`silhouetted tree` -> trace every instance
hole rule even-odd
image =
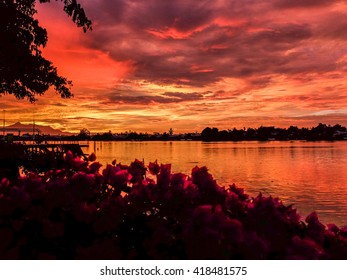
[[[161,137],[162,140],[168,140],[169,138],[169,134],[166,132],[164,132]]]
[[[38,22],[34,17],[37,12],[35,5],[36,0],[0,0],[0,96],[3,94],[13,94],[16,98],[21,99],[27,98],[31,102],[36,101],[36,95],[43,95],[52,85],[56,92],[64,98],[72,97],[72,94],[70,90],[72,83],[64,77],[58,75],[56,67],[42,56],[41,48],[45,47],[48,38],[46,30],[40,26]],[[60,0],[64,2],[64,10],[78,26],[83,28],[84,32],[91,28],[91,22],[86,16],[84,11],[78,3],[74,0]],[[40,3],[50,2],[50,0],[39,0]]]
[[[266,141],[267,140],[271,137],[272,137],[273,133],[274,133],[275,129],[274,127],[266,127],[263,126],[259,127],[257,131],[258,139],[262,141]]]
[[[227,132],[229,131],[223,130],[219,132],[218,135],[218,140],[225,141],[230,140],[230,134]]]
[[[78,137],[79,139],[84,140],[89,139],[90,137],[90,131],[88,129],[84,128],[82,129],[81,129],[79,134]]]
[[[334,124],[333,130],[336,131],[346,131],[346,127],[344,127],[338,124],[336,124],[335,126]]]
[[[299,139],[300,135],[300,131],[298,127],[294,126],[290,126],[287,131],[288,138],[294,140]]]
[[[201,133],[201,139],[204,141],[214,141],[218,140],[219,136],[219,130],[217,128],[213,128],[211,129],[210,127],[206,127]]]
[[[249,140],[255,140],[256,138],[257,133],[256,129],[250,128],[248,128],[246,132],[246,139]]]

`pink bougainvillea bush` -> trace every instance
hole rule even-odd
[[[151,163],[146,167],[143,162],[136,160],[128,166],[114,162],[100,171],[101,165],[97,162],[94,153],[86,162],[68,153],[61,168],[48,171],[40,174],[30,173],[15,180],[1,179],[0,188],[0,259],[7,259],[347,259],[347,229],[331,224],[326,226],[321,223],[315,213],[310,214],[303,222],[292,206],[284,206],[279,199],[260,195],[254,198],[245,194],[243,190],[233,185],[226,188],[219,186],[205,167],[194,167],[190,176],[179,173],[172,174],[170,164]]]

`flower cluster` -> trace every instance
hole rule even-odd
[[[146,167],[143,162],[136,160],[128,166],[114,162],[100,171],[101,166],[93,153],[87,162],[68,153],[64,157],[61,169],[53,169],[39,174],[32,172],[11,181],[6,178],[0,179],[0,259],[7,259],[347,259],[347,229],[331,224],[324,226],[314,212],[303,221],[292,206],[285,206],[279,199],[262,195],[252,198],[234,185],[226,188],[219,186],[205,167],[194,167],[190,176],[184,174],[171,172],[171,165],[152,162]]]

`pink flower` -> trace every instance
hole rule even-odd
[[[115,194],[118,195],[122,192],[120,191],[127,191],[127,185],[130,180],[132,176],[129,174],[127,170],[121,170],[119,171],[111,174],[109,180],[110,185],[115,189]]]
[[[248,195],[244,193],[244,189],[243,188],[239,188],[234,184],[233,184],[229,186],[229,190],[237,195],[239,198],[240,199],[244,201],[249,199],[249,195]]]
[[[120,170],[120,169],[112,165],[108,164],[107,164],[105,169],[104,169],[102,173],[105,179],[105,181],[109,183],[109,181],[112,175],[118,171]]]
[[[327,224],[328,229],[332,232],[336,234],[339,233],[340,230],[339,227],[334,224]]]
[[[3,188],[8,188],[10,184],[10,182],[7,178],[3,178],[1,181],[0,186],[0,190]]]
[[[99,172],[100,168],[102,165],[98,162],[93,162],[89,167],[89,172],[91,173],[95,173]]]
[[[65,161],[67,162],[71,161],[74,157],[73,158],[73,153],[70,151],[68,151],[65,155]]]
[[[288,254],[290,259],[300,259],[313,260],[322,259],[324,254],[324,250],[314,241],[308,238],[303,238],[303,239],[297,236],[292,237],[292,242],[288,248]]]
[[[135,160],[135,161],[131,163],[131,164],[128,170],[131,175],[132,175],[131,182],[132,183],[139,183],[144,179],[147,170],[143,162],[136,159]]]
[[[321,231],[325,229],[325,227],[319,220],[316,212],[313,212],[307,216],[305,220],[308,223],[309,227],[319,231]]]
[[[88,166],[88,162],[87,162],[83,160],[79,157],[75,157],[75,158],[71,160],[71,167],[72,167],[77,171],[81,171],[86,170],[84,169]]]
[[[88,158],[88,161],[93,162],[96,160],[96,156],[95,153],[91,153]]]
[[[157,184],[158,186],[168,188],[170,183],[171,171],[171,164],[161,164],[160,168],[160,172],[157,177]]]
[[[156,160],[154,163],[150,162],[148,166],[149,172],[153,175],[157,175],[159,173],[160,169],[160,167]]]
[[[208,169],[205,166],[200,168],[197,166],[192,169],[192,182],[198,186],[200,190],[205,191],[209,189],[209,190],[216,189],[217,185],[216,181],[215,181],[210,173],[208,173]]]

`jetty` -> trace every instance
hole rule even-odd
[[[70,151],[73,155],[81,158],[86,161],[88,160],[88,154],[85,154],[81,148],[86,147],[90,146],[77,143],[49,143],[27,144],[24,142],[19,143],[17,142],[10,142],[0,141],[0,180],[5,177],[10,179],[14,179],[18,177],[20,168],[33,168],[37,171],[47,168],[59,167],[64,154]]]
[[[28,154],[33,153],[44,153],[50,151],[50,152],[61,153],[67,153],[68,151],[72,152],[73,155],[78,156],[86,160],[88,155],[83,152],[82,147],[87,147],[90,145],[84,145],[76,143],[71,144],[71,143],[67,144],[65,143],[61,144],[57,143],[58,144],[25,144],[23,145],[25,149]]]

